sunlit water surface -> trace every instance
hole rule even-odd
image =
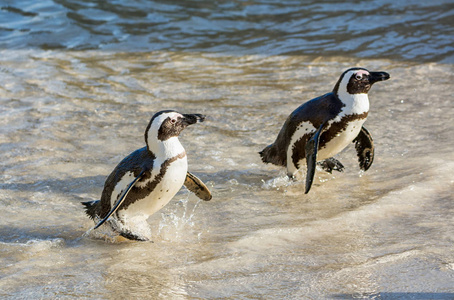
[[[228,47],[226,36],[206,51],[200,46],[191,46],[190,51],[157,43],[156,49],[136,52],[114,47],[111,41],[104,47],[72,47],[63,41],[59,50],[35,44],[39,39],[20,37],[22,30],[0,40],[6,43],[0,51],[0,283],[0,297],[14,299],[58,298],[119,299],[129,298],[196,299],[224,298],[239,299],[352,299],[454,299],[454,196],[454,121],[453,97],[454,67],[449,62],[453,50],[439,42],[437,51],[420,49],[408,60],[411,51],[401,50],[389,56],[377,51],[376,59],[356,48],[353,54],[334,49],[329,56],[323,56],[322,47],[313,55],[301,40],[298,55],[289,50],[293,44],[291,36],[282,36],[281,43],[272,38],[268,44],[282,44],[285,53],[266,52],[265,43],[243,48]],[[206,122],[186,128],[180,139],[188,154],[189,168],[209,186],[213,194],[212,202],[204,202],[184,189],[162,210],[149,219],[154,242],[119,242],[105,228],[89,232],[93,224],[84,214],[80,201],[99,199],[106,177],[123,157],[144,145],[143,133],[151,116],[161,109],[174,109],[186,113],[202,113],[208,116]],[[303,102],[331,90],[342,71],[352,66],[390,72],[391,80],[375,84],[370,93],[371,109],[366,126],[373,135],[376,147],[376,160],[369,171],[360,173],[353,145],[337,156],[347,168],[343,173],[328,174],[318,170],[311,193],[304,195],[304,180],[288,183],[283,169],[262,164],[257,152],[273,141],[287,115]],[[22,11],[21,17],[39,21],[50,1]],[[181,30],[164,28],[162,38],[182,34],[182,44],[189,44],[198,28],[189,28],[186,37]],[[108,36],[114,37],[125,29],[117,24],[129,18],[117,12],[121,17],[112,16]],[[239,31],[242,14],[231,17],[232,26]],[[15,13],[12,2],[2,7],[2,14]],[[79,34],[89,44],[104,40]],[[76,34],[59,40],[77,43]],[[143,46],[157,34],[150,30]],[[76,2],[54,1],[73,5],[70,9],[77,10]],[[287,29],[284,18],[274,22]],[[91,18],[89,12],[94,6],[85,10],[85,21]],[[329,9],[329,4],[306,9]],[[143,37],[136,33],[132,46]],[[445,3],[447,16],[453,7]],[[212,27],[218,35],[224,30]],[[206,8],[212,15],[217,9]],[[55,19],[63,22],[68,16]]]

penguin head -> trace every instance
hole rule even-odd
[[[150,143],[155,143],[164,142],[174,137],[178,137],[181,132],[188,126],[194,124],[198,122],[203,122],[206,116],[199,114],[182,114],[172,110],[165,110],[157,113],[152,117],[146,129],[145,134],[145,141],[149,149]]]
[[[375,82],[387,80],[391,77],[387,72],[370,72],[363,68],[350,68],[343,73],[340,77],[333,90],[334,93],[339,97],[343,94],[347,93],[351,95],[358,94],[367,94],[371,87]]]

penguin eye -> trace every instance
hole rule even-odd
[[[363,76],[361,75],[363,74],[356,74],[355,76],[356,80],[361,80]]]
[[[176,123],[176,119],[170,119],[171,124],[175,124]]]

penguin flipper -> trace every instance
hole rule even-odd
[[[305,190],[305,194],[307,194],[311,187],[315,173],[316,166],[317,160],[317,154],[320,136],[325,124],[324,122],[307,142],[305,146],[305,152],[307,167],[306,181]]]
[[[120,195],[118,200],[114,206],[109,212],[93,229],[96,229],[106,222],[111,215],[117,211],[120,206],[124,201],[126,197],[130,191],[134,186],[142,177],[145,172],[144,169],[127,187]]]
[[[187,189],[195,194],[196,196],[205,201],[208,201],[212,199],[212,197],[211,193],[205,184],[197,177],[188,171],[187,174],[184,184]]]
[[[372,164],[374,159],[374,144],[371,135],[365,127],[362,127],[360,132],[358,135],[353,141],[355,144],[355,148],[357,153],[360,169],[364,171],[368,170]]]

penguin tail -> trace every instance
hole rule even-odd
[[[94,200],[96,201],[81,202],[81,204],[85,206],[85,211],[88,216],[92,219],[94,219],[98,216],[99,204],[100,201],[98,200]]]
[[[272,144],[266,147],[261,151],[259,153],[263,162],[265,163],[269,163],[280,166],[285,166],[286,162],[286,157],[278,152],[274,144]]]

